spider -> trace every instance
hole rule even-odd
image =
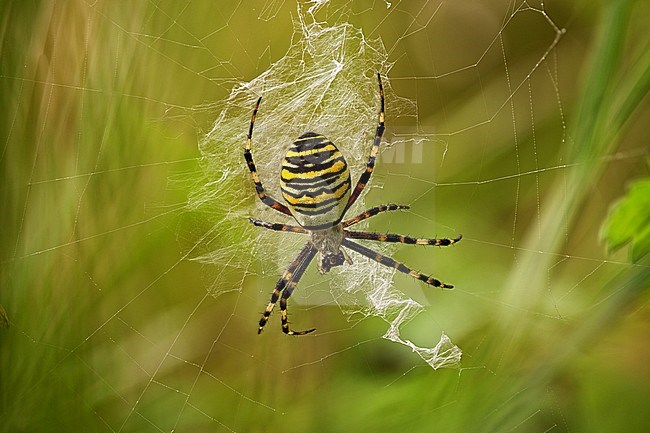
[[[380,107],[378,124],[366,168],[352,190],[349,170],[345,158],[335,145],[323,135],[307,132],[297,138],[288,150],[282,162],[280,182],[281,192],[286,204],[282,204],[267,194],[257,173],[251,152],[252,136],[255,121],[262,97],[258,99],[252,114],[244,154],[245,159],[255,185],[257,195],[263,203],[279,212],[292,217],[299,225],[272,223],[250,218],[251,223],[259,227],[276,231],[306,234],[310,238],[276,284],[269,303],[259,321],[258,334],[262,332],[278,300],[280,301],[282,331],[289,335],[305,335],[315,330],[294,331],[289,326],[287,315],[287,302],[307,267],[318,253],[317,268],[321,274],[329,272],[331,268],[352,262],[344,247],[435,287],[454,288],[434,278],[424,275],[391,258],[376,252],[351,240],[357,239],[420,245],[449,246],[460,241],[462,234],[453,239],[438,239],[416,238],[400,235],[347,230],[353,225],[383,212],[410,208],[406,205],[387,204],[371,208],[350,219],[343,220],[346,213],[358,198],[371,177],[385,127],[384,95],[381,77],[378,72]]]

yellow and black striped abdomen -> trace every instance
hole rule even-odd
[[[350,195],[351,184],[348,166],[342,154],[334,144],[324,136],[311,132],[307,132],[299,137],[291,146],[283,159],[281,174],[281,189],[283,197],[297,222],[302,226],[311,230],[331,227],[339,223]]]

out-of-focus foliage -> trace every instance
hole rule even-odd
[[[0,303],[0,327],[4,328],[8,328],[9,326],[9,319],[3,306]]]
[[[626,196],[616,203],[612,208],[603,229],[603,237],[611,250],[616,250],[629,243],[631,260],[637,261],[650,252],[650,178],[645,178],[636,181],[630,186]]]
[[[263,336],[255,334],[259,315],[294,250],[292,233],[269,233],[261,242],[246,217],[263,217],[242,153],[252,106],[242,100],[240,121],[228,116],[233,153],[220,184],[214,187],[202,178],[199,147],[234,87],[251,82],[272,86],[253,89],[268,95],[286,85],[300,99],[293,71],[276,73],[273,81],[255,81],[285,57],[301,24],[294,1],[224,1],[0,0],[0,301],[9,319],[0,318],[0,432],[39,432],[352,432],[644,432],[650,423],[648,260],[642,203],[646,203],[648,141],[649,2],[645,1],[522,0],[412,1],[324,1],[300,3],[306,21],[311,9],[324,28],[344,22],[385,47],[386,138],[365,198],[367,206],[391,203],[410,204],[410,210],[369,220],[368,230],[432,237],[464,234],[463,241],[448,250],[398,244],[394,258],[455,285],[453,290],[433,290],[400,273],[391,281],[400,293],[425,307],[399,330],[415,345],[432,347],[443,332],[463,349],[462,370],[433,370],[407,348],[381,339],[389,325],[380,318],[342,313],[354,301],[342,300],[331,279],[310,267],[290,299],[290,321],[316,327],[319,332],[296,340],[282,334],[276,311]],[[367,125],[371,141],[377,108],[374,82],[368,79],[368,103],[356,108],[328,99],[330,120],[289,126],[328,134],[329,122],[344,131]],[[271,130],[255,137],[260,175],[272,193],[279,177],[272,148],[289,146]],[[608,211],[635,181],[602,232],[612,247],[631,243],[636,263],[618,249],[607,255],[599,234]],[[190,217],[187,204],[199,180],[215,198]],[[270,98],[265,98],[257,126],[285,127]],[[413,115],[398,117],[397,97],[415,102]],[[216,251],[220,267],[189,260]],[[298,53],[290,67],[299,69],[311,60]],[[213,222],[232,218],[227,230]],[[353,255],[360,280],[363,262]],[[335,144],[346,153],[345,138]],[[290,222],[271,213],[274,222]]]

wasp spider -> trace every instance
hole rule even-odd
[[[251,152],[252,133],[261,98],[258,99],[251,118],[244,155],[259,197],[263,203],[284,214],[293,217],[298,225],[272,223],[249,218],[254,225],[272,230],[310,235],[309,239],[275,286],[271,299],[259,322],[258,334],[262,332],[279,298],[282,330],[287,335],[303,335],[316,330],[295,331],[289,328],[287,316],[287,301],[310,262],[318,253],[317,268],[322,275],[333,267],[352,262],[344,247],[435,287],[448,288],[454,287],[415,271],[391,258],[378,253],[351,240],[358,239],[421,245],[448,246],[461,240],[462,234],[453,239],[437,239],[415,238],[401,235],[353,231],[349,227],[382,212],[410,208],[405,205],[388,204],[372,208],[350,219],[343,220],[346,213],[357,199],[370,179],[385,127],[384,98],[381,76],[377,74],[380,99],[379,119],[367,166],[352,190],[348,166],[344,157],[335,145],[323,135],[307,132],[296,139],[287,152],[282,162],[280,182],[281,190],[286,205],[267,195],[257,173]]]

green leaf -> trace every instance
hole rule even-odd
[[[632,184],[628,191],[627,195],[613,206],[601,232],[609,250],[616,250],[626,244],[631,243],[630,255],[633,261],[637,261],[650,251],[650,178],[644,178]]]

